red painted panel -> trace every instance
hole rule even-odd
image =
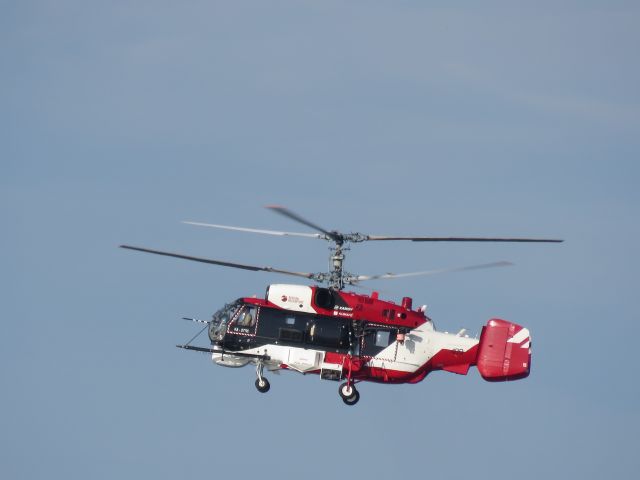
[[[477,362],[478,369],[483,378],[488,381],[502,381],[513,380],[528,377],[530,370],[530,361],[531,353],[529,331],[518,325],[501,319],[491,319],[483,329],[480,340]]]

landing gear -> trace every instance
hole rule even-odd
[[[259,361],[257,365],[256,372],[258,378],[256,379],[255,384],[256,388],[259,392],[264,393],[268,392],[270,388],[270,384],[268,380],[263,376],[263,370],[264,366],[262,362],[263,361]]]
[[[339,389],[339,393],[343,401],[347,405],[354,405],[360,400],[360,395],[353,384],[347,382],[340,385]]]
[[[359,393],[355,387],[355,382],[353,381],[352,374],[353,365],[351,355],[348,355],[348,361],[346,366],[347,370],[346,382],[341,384],[339,388],[339,393],[343,401],[347,405],[355,405],[359,401],[360,397]]]
[[[256,387],[259,392],[264,393],[268,392],[270,388],[270,384],[268,380],[266,378],[262,378],[262,380],[258,379],[256,379],[255,384]]]

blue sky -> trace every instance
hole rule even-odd
[[[639,7],[633,2],[488,2],[317,2],[118,2],[2,2],[0,20],[0,176],[2,331],[0,338],[0,472],[3,478],[138,478],[294,476],[316,479],[342,472],[353,477],[536,478],[548,474],[596,479],[636,472],[640,398],[634,341],[640,333],[637,301],[640,122]],[[407,294],[428,307],[439,329],[477,332],[491,316],[526,324],[533,334],[533,372],[527,380],[505,384],[486,384],[474,370],[466,377],[437,372],[416,386],[362,385],[358,407],[345,408],[333,383],[291,374],[271,375],[272,390],[265,396],[254,391],[254,371],[213,367],[207,357],[173,348],[197,331],[180,316],[206,317],[231,298],[263,293],[267,284],[290,281],[285,277],[225,269],[118,250],[125,243],[293,270],[323,271],[327,261],[326,244],[312,240],[275,238],[197,228],[179,223],[188,220],[296,231],[299,227],[261,207],[281,203],[326,227],[374,234],[547,236],[567,239],[562,245],[357,245],[347,258],[346,269],[359,273],[400,272],[508,260],[516,267],[368,284],[394,301]]]

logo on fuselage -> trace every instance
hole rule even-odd
[[[284,303],[294,303],[299,304],[302,308],[303,302],[304,304],[303,300],[298,297],[294,296],[281,295],[281,301]]]

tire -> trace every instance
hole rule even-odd
[[[262,379],[262,383],[261,385],[260,379],[256,379],[255,384],[256,389],[260,392],[264,393],[268,392],[270,388],[270,384],[268,380],[265,378]]]
[[[343,402],[347,405],[351,406],[357,404],[360,398],[360,394],[357,390],[353,389],[354,393],[351,397],[343,398]]]
[[[354,392],[356,391],[354,386],[352,384],[349,388],[347,383],[342,383],[339,388],[339,394],[342,398],[343,400],[351,397],[354,396]]]

